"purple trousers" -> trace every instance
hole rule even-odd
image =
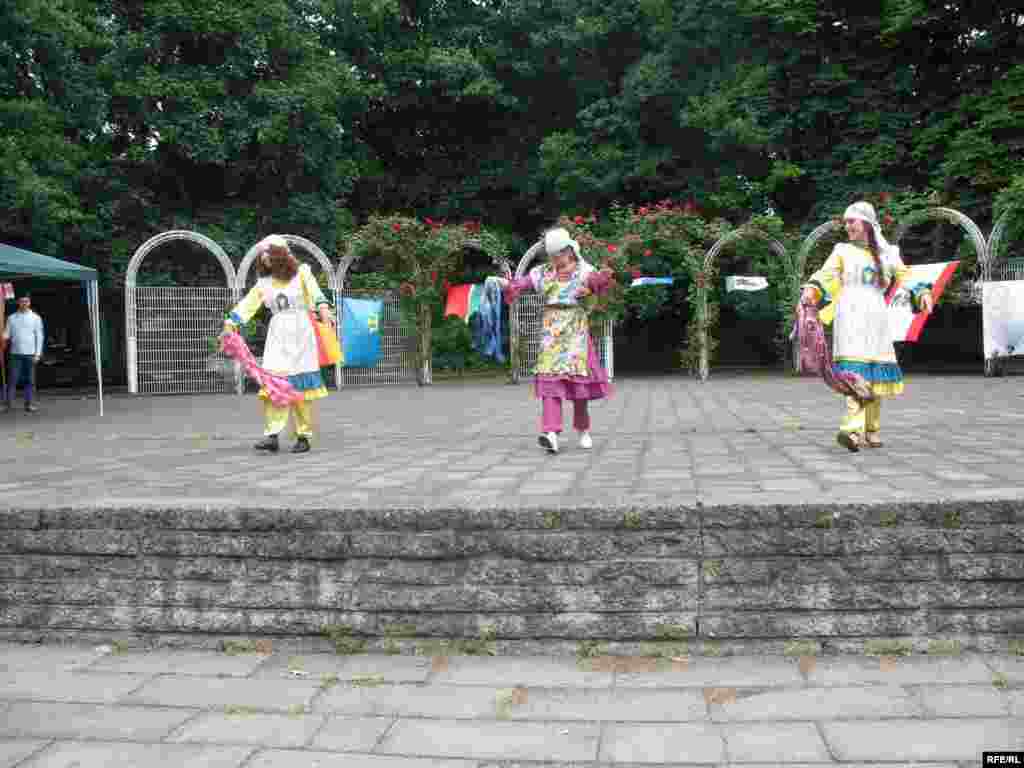
[[[561,433],[563,429],[562,398],[544,396],[542,402],[541,431]],[[578,431],[588,431],[590,427],[590,420],[587,400],[573,400],[573,427]]]

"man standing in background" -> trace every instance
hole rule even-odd
[[[24,294],[17,301],[17,310],[8,320],[2,336],[5,345],[10,344],[10,362],[9,366],[6,397],[3,410],[10,411],[14,401],[18,382],[24,382],[25,407],[27,412],[34,412],[39,409],[33,403],[35,365],[40,360],[44,341],[43,323],[39,315],[32,311],[30,297]]]

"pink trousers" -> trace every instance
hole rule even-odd
[[[542,408],[541,431],[561,433],[563,428],[562,399],[553,397],[542,397]],[[578,431],[588,431],[590,427],[590,420],[587,400],[573,400],[573,428]]]

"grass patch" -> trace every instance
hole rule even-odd
[[[690,635],[690,631],[688,626],[679,624],[660,624],[655,629],[655,634],[658,639],[664,641],[671,641],[688,640]]]
[[[959,510],[951,510],[944,513],[943,527],[949,529],[956,529],[960,528],[962,524],[961,515]]]
[[[323,628],[322,633],[334,644],[337,655],[351,655],[364,653],[366,646],[366,639],[352,637],[353,632],[353,628],[347,625],[328,625]]]
[[[833,526],[833,522],[834,518],[832,512],[823,512],[817,515],[814,525],[816,528],[823,529],[831,529]]]
[[[713,657],[720,657],[722,654],[721,644],[716,641],[705,641],[702,651],[704,656]]]
[[[229,705],[225,707],[225,714],[231,716],[246,716],[255,714],[259,711],[254,707],[243,705]]]
[[[227,655],[232,656],[257,653],[257,643],[251,640],[233,640],[229,639],[222,642],[222,651]]]
[[[992,683],[995,688],[1002,690],[1007,688],[1009,682],[1007,676],[1003,673],[996,673],[993,678]]]
[[[288,710],[289,716],[296,717],[301,716],[308,713],[304,704],[296,704],[291,706]]]
[[[388,655],[401,655],[401,646],[397,639],[393,638],[385,638],[383,645],[383,652]]]
[[[129,649],[127,641],[118,639],[111,642],[111,650],[112,654],[119,655],[127,653]]]
[[[942,656],[959,656],[961,652],[960,640],[933,640],[929,642],[927,652],[929,655]]]
[[[704,562],[704,573],[707,578],[715,578],[720,577],[722,565],[722,560],[708,560]]]
[[[623,523],[626,528],[632,529],[636,529],[640,527],[642,522],[642,516],[640,512],[636,510],[629,510],[624,515]]]
[[[880,517],[880,525],[883,527],[894,527],[897,525],[898,517],[896,512],[889,510],[881,512]]]
[[[328,690],[339,683],[339,676],[333,672],[322,676],[319,687],[324,690]]]
[[[303,671],[303,661],[302,657],[297,656],[289,657],[287,667],[289,671]]]
[[[388,625],[383,628],[383,633],[385,637],[394,638],[413,638],[416,634],[416,627],[412,624],[404,623],[402,624],[396,624]]]
[[[576,654],[577,660],[592,659],[599,656],[606,655],[606,647],[601,641],[595,640],[582,640],[577,645]]]
[[[685,657],[689,655],[689,644],[686,642],[672,641],[662,641],[658,642],[645,642],[641,643],[641,655],[645,657],[649,657],[661,659],[671,659],[681,657]]]
[[[817,656],[820,651],[819,642],[812,640],[792,640],[784,643],[784,656],[794,657]]]
[[[864,651],[866,656],[909,656],[912,652],[912,645],[910,641],[896,640],[869,640],[865,642]]]
[[[1010,639],[1008,642],[1008,651],[1010,655],[1019,656],[1024,656],[1024,639]]]
[[[352,677],[351,681],[351,685],[355,687],[376,687],[382,685],[385,680],[384,675],[379,673],[371,674],[357,674]]]
[[[562,524],[562,517],[560,512],[556,511],[549,511],[544,513],[543,525],[545,529],[551,529],[560,528]]]

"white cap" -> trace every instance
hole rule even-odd
[[[556,228],[546,232],[544,237],[545,251],[548,256],[553,256],[568,247],[572,248],[578,260],[580,256],[580,248],[578,243],[572,239],[568,231],[563,228]]]

